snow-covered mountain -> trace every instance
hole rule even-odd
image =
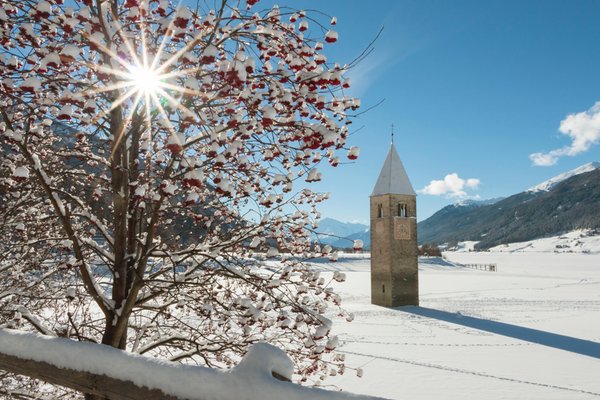
[[[532,187],[527,190],[529,192],[549,191],[551,189],[559,183],[573,176],[588,172],[600,168],[600,162],[591,162],[569,171],[565,172],[554,177],[537,185]]]
[[[331,245],[337,248],[344,249],[351,247],[355,239],[356,240],[361,240],[363,243],[363,250],[370,250],[370,229],[368,228],[364,230],[353,234],[343,238],[331,243]]]
[[[533,188],[487,205],[470,202],[465,204],[454,204],[445,207],[427,219],[418,223],[418,235],[420,243],[448,244],[452,246],[460,242],[476,242],[476,249],[486,249],[503,244],[528,241],[543,237],[559,235],[581,229],[600,229],[600,163],[589,163],[571,171],[566,172],[538,185]]]
[[[364,224],[351,222],[344,222],[331,218],[325,218],[320,221],[316,230],[319,241],[326,244],[333,244],[340,241],[342,239],[349,244],[341,247],[352,247],[352,242],[348,239],[343,239],[356,234],[364,232],[368,230],[368,226]]]
[[[460,200],[452,204],[456,207],[472,206],[476,206],[476,207],[494,204],[504,199],[504,197],[496,197],[498,198],[486,199],[483,200],[469,199]]]

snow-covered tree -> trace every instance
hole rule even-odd
[[[276,8],[260,10],[256,0],[220,3],[212,10],[209,5],[163,0],[0,0],[0,325],[37,330],[45,334],[92,341],[135,352],[223,368],[235,364],[251,342],[268,341],[284,348],[295,360],[302,380],[344,370],[343,357],[334,354],[337,339],[329,335],[331,324],[324,314],[333,310],[346,317],[331,281],[344,279],[341,273],[326,279],[303,263],[304,259],[328,252],[311,244],[308,229],[318,222],[317,204],[328,196],[310,191],[308,183],[321,180],[320,163],[338,164],[342,158],[357,159],[358,148],[346,146],[351,114],[360,102],[343,94],[350,82],[343,76],[348,67],[329,62],[322,51],[337,40],[334,19],[324,24],[301,11]]]

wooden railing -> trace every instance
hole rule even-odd
[[[265,343],[256,343],[237,366],[228,372],[203,367],[177,364],[137,355],[99,344],[79,342],[72,340],[4,329],[0,329],[0,370],[8,371],[111,400],[254,400],[275,399],[298,400],[374,400],[378,398],[301,386],[285,380],[290,378],[293,365],[288,356],[281,350]]]
[[[479,270],[494,272],[497,272],[497,265],[495,264],[476,264],[470,263],[472,264],[462,264],[464,267]]]

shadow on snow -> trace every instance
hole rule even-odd
[[[454,313],[428,308],[412,306],[398,307],[397,310],[403,312],[423,317],[439,320],[508,337],[555,348],[595,358],[600,360],[600,343],[548,332],[495,321],[473,317],[465,316],[458,313]]]

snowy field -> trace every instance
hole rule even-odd
[[[490,251],[495,252],[544,252],[567,253],[600,253],[600,236],[592,234],[589,230],[577,230],[562,235],[551,237],[538,239],[530,241],[513,243],[501,245],[491,248]]]
[[[364,375],[360,380],[351,369],[343,375],[329,378],[324,383],[352,392],[380,396],[392,399],[463,399],[473,396],[478,399],[600,399],[600,254],[506,253],[481,253],[455,252],[445,254],[449,262],[433,258],[420,260],[420,307],[384,308],[370,305],[370,259],[341,257],[337,264],[320,264],[324,270],[338,270],[347,273],[347,282],[336,287],[344,299],[345,307],[357,316],[352,324],[338,321],[335,328],[341,340],[340,350],[346,354],[348,366],[363,367]],[[498,273],[468,269],[454,263],[497,263]]]

